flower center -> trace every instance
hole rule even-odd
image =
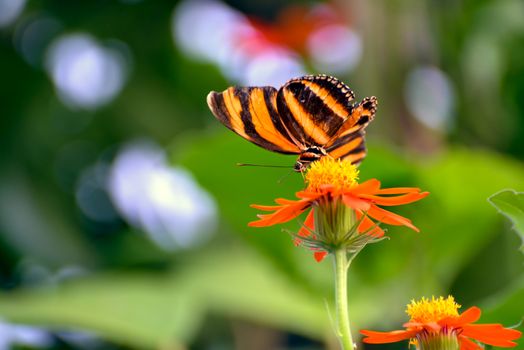
[[[407,305],[406,313],[411,317],[411,322],[417,322],[421,323],[436,322],[447,317],[458,317],[458,309],[462,305],[457,304],[451,295],[446,298],[441,297],[437,298],[433,297],[431,300],[423,298],[419,301],[412,300],[410,304]]]
[[[334,159],[327,156],[317,161],[311,163],[311,164],[305,175],[305,178],[308,185],[308,189],[316,191],[320,191],[321,187],[325,185],[330,185],[335,187],[335,189],[340,190],[349,189],[357,184],[358,175],[358,171],[356,167],[348,161],[338,159]]]

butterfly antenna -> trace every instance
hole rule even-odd
[[[277,184],[281,185],[280,184],[284,181],[283,180],[286,178],[293,173],[294,173],[294,170],[292,170],[282,176],[277,182]]]
[[[238,163],[235,165],[240,166],[247,166],[260,167],[277,168],[290,168],[290,166],[278,165],[264,165],[260,164],[242,163]]]

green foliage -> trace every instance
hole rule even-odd
[[[322,299],[312,295],[287,279],[264,260],[245,249],[240,250],[229,247],[212,251],[203,251],[184,261],[185,270],[162,273],[107,273],[37,290],[0,295],[1,315],[11,321],[43,325],[53,328],[78,328],[92,330],[113,341],[143,349],[164,347],[176,350],[179,345],[188,343],[197,334],[206,314],[212,313],[266,324],[321,339],[328,333],[329,323]]]
[[[524,192],[517,192],[513,190],[503,190],[489,197],[490,203],[498,209],[500,213],[510,219],[513,224],[513,228],[524,242]],[[524,251],[524,245],[521,245],[521,251]]]
[[[173,145],[173,161],[190,169],[201,184],[214,195],[219,205],[224,229],[218,233],[217,241],[203,251],[190,254],[175,263],[171,272],[131,273],[106,273],[44,290],[20,292],[0,297],[1,316],[17,322],[93,329],[109,339],[139,347],[154,347],[160,344],[185,344],[192,341],[199,330],[206,315],[213,314],[252,321],[319,339],[329,336],[329,321],[323,300],[333,300],[330,259],[320,264],[315,263],[310,252],[294,247],[290,236],[283,232],[281,227],[249,228],[247,222],[254,220],[257,211],[249,208],[250,203],[270,204],[277,197],[292,198],[303,182],[297,173],[287,174],[292,170],[235,167],[236,162],[248,162],[260,164],[293,164],[294,158],[284,158],[259,149],[229,133],[183,140],[184,148]],[[366,160],[361,169],[361,180],[377,176],[385,186],[418,186],[432,194],[422,201],[396,211],[411,218],[422,231],[416,234],[404,228],[391,228],[388,234],[392,239],[367,247],[355,261],[349,275],[351,320],[361,328],[379,323],[383,326],[394,327],[404,320],[401,309],[412,298],[448,293],[460,275],[476,257],[500,232],[496,229],[499,217],[483,200],[499,186],[524,186],[524,169],[522,165],[494,154],[455,149],[423,163],[410,163],[386,149],[371,147],[372,156]],[[520,285],[509,292],[501,288],[487,299],[495,312],[511,322],[519,322],[514,309],[522,290]],[[483,288],[479,280],[464,288]],[[497,195],[498,203],[507,203],[509,197]],[[293,222],[285,226],[296,231],[299,224]],[[260,253],[250,252],[249,245]],[[510,283],[511,275],[502,285]],[[386,313],[391,317],[387,320],[382,316]]]
[[[524,275],[522,272],[522,260],[516,262],[519,266],[520,276],[516,278],[497,294],[489,298],[485,302],[485,309],[482,320],[486,322],[498,323],[502,320],[510,320],[514,323],[507,325],[514,327],[524,333],[524,316],[523,312],[524,304]],[[518,235],[521,241],[520,252],[524,251],[522,240],[524,240],[524,193],[511,190],[502,190],[489,197],[488,200],[500,213],[508,218],[512,223],[512,228]],[[524,349],[524,344],[520,344],[514,349]],[[512,247],[516,248],[516,244]]]
[[[261,164],[293,164],[294,158],[285,159],[255,147],[228,132],[217,135],[184,140],[185,149],[173,145],[173,161],[189,168],[203,186],[210,190],[218,202],[225,229],[218,233],[217,241],[204,251],[191,254],[176,263],[171,273],[108,273],[44,290],[21,292],[0,297],[0,314],[10,320],[19,322],[93,329],[109,339],[140,347],[152,347],[167,343],[184,344],[193,340],[207,314],[250,320],[318,339],[325,338],[330,326],[323,300],[332,300],[331,269],[329,259],[321,264],[314,262],[309,251],[293,247],[291,237],[278,228],[249,228],[246,223],[254,219],[257,211],[249,208],[250,203],[269,204],[276,197],[292,198],[302,185],[301,175],[284,170],[235,167],[236,162],[249,162]],[[372,156],[367,159],[361,169],[361,180],[373,177],[380,178],[385,186],[419,186],[432,194],[422,202],[397,210],[412,219],[422,230],[418,234],[403,228],[391,228],[388,234],[392,239],[367,247],[355,261],[349,275],[350,307],[353,322],[363,328],[378,322],[391,327],[403,321],[402,307],[412,298],[446,293],[460,274],[497,234],[498,215],[483,201],[498,186],[524,186],[524,170],[521,165],[496,155],[456,149],[422,164],[409,163],[388,150],[371,147]],[[522,290],[514,286],[514,293],[499,291],[500,295],[491,296],[490,303],[513,311]],[[515,313],[497,311],[513,322],[517,322]],[[476,289],[483,284],[478,281],[466,288]],[[298,230],[298,224],[294,222],[286,226],[293,230]],[[249,252],[248,246],[255,248],[259,253]],[[384,312],[392,317],[384,321]],[[209,156],[210,148],[215,156]]]

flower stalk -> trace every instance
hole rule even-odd
[[[367,244],[381,241],[384,237],[385,231],[380,227],[381,223],[408,227],[418,232],[418,228],[408,219],[383,208],[413,203],[429,195],[417,188],[382,188],[380,182],[374,178],[359,184],[357,167],[348,161],[325,157],[311,164],[305,175],[306,188],[296,193],[298,200],[276,199],[276,205],[253,205],[251,206],[267,213],[257,215],[259,219],[248,224],[253,227],[263,227],[283,223],[296,218],[306,211],[308,213],[299,231],[292,234],[295,244],[306,247],[314,252],[314,258],[320,262],[328,255],[332,255],[334,260],[336,325],[335,332],[340,342],[342,350],[355,350],[349,320],[347,275],[351,261]]]
[[[351,333],[349,318],[348,298],[347,291],[347,273],[353,256],[348,259],[346,249],[340,248],[334,252],[335,287],[335,298],[337,327],[337,335],[339,338],[342,350],[354,350],[354,345]]]

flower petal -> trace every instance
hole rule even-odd
[[[324,195],[324,193],[316,192],[314,192],[305,190],[303,191],[296,192],[296,196],[299,198],[310,200],[315,200],[320,197]]]
[[[378,238],[384,236],[385,232],[372,221],[368,216],[364,216],[364,215],[361,211],[357,210],[355,212],[358,220],[362,220],[358,227],[359,232],[362,233],[366,232],[366,234]]]
[[[433,332],[435,333],[440,332],[441,327],[438,323],[434,322],[428,322],[424,324],[423,323],[423,328],[429,332]]]
[[[370,207],[370,203],[355,196],[353,195],[345,194],[341,197],[345,205],[351,208],[360,210],[365,211],[367,211]]]
[[[402,325],[402,326],[406,328],[419,328],[419,329],[423,328],[424,324],[425,323],[417,322],[407,322]]]
[[[267,211],[275,211],[281,209],[282,207],[281,205],[275,206],[267,206],[263,205],[251,204],[250,207],[253,208],[260,210]]]
[[[379,189],[379,190],[374,193],[378,195],[389,194],[402,194],[420,192],[420,188],[408,187],[395,187],[397,188],[393,188]]]
[[[314,252],[314,257],[317,262],[320,262],[326,257],[328,253],[325,251],[318,251]]]
[[[371,205],[370,209],[367,212],[367,214],[378,221],[388,224],[395,225],[401,225],[406,226],[418,232],[420,230],[412,224],[411,220],[378,207],[375,205]]]
[[[303,237],[307,237],[311,235],[311,231],[314,231],[315,227],[314,222],[314,209],[312,209],[307,216],[302,228],[299,230],[298,235]]]
[[[303,201],[298,201],[286,206],[283,206],[278,210],[271,214],[259,214],[258,216],[261,220],[250,222],[247,226],[254,227],[261,227],[274,225],[279,223],[283,223],[291,220],[295,218],[308,208],[312,204],[308,201]]]
[[[363,194],[359,195],[360,198],[370,199],[375,203],[379,205],[388,206],[393,206],[407,204],[417,201],[429,195],[429,192],[424,192],[420,193],[410,193],[402,195],[396,196],[391,196],[385,197],[373,195],[369,195]]]
[[[500,347],[511,347],[517,345],[517,344],[511,340],[519,339],[522,334],[521,332],[513,329],[505,328],[500,324],[468,324],[463,327],[463,331],[461,335],[473,338],[483,343]]]
[[[381,332],[366,330],[362,330],[359,332],[367,337],[363,339],[363,343],[374,344],[380,344],[396,342],[412,338],[420,331],[415,329],[416,330],[397,330],[389,332]]]
[[[419,322],[407,322],[403,324],[403,328],[404,327],[408,329],[418,329],[419,331],[426,330],[429,332],[433,332],[438,333],[441,329],[442,328],[438,323],[434,322],[427,322],[423,323]]]
[[[443,326],[446,325],[452,327],[461,327],[467,324],[475,322],[480,318],[481,312],[480,308],[474,306],[469,308],[457,317],[450,317],[440,320],[439,324]]]
[[[463,336],[459,336],[460,350],[483,350],[483,347],[474,342],[467,338]]]
[[[376,179],[371,179],[362,183],[355,186],[355,187],[351,188],[350,192],[356,194],[375,194],[380,188],[380,181]]]
[[[276,201],[275,202],[280,205],[292,205],[301,201],[290,200],[283,198],[278,198],[274,200]]]

